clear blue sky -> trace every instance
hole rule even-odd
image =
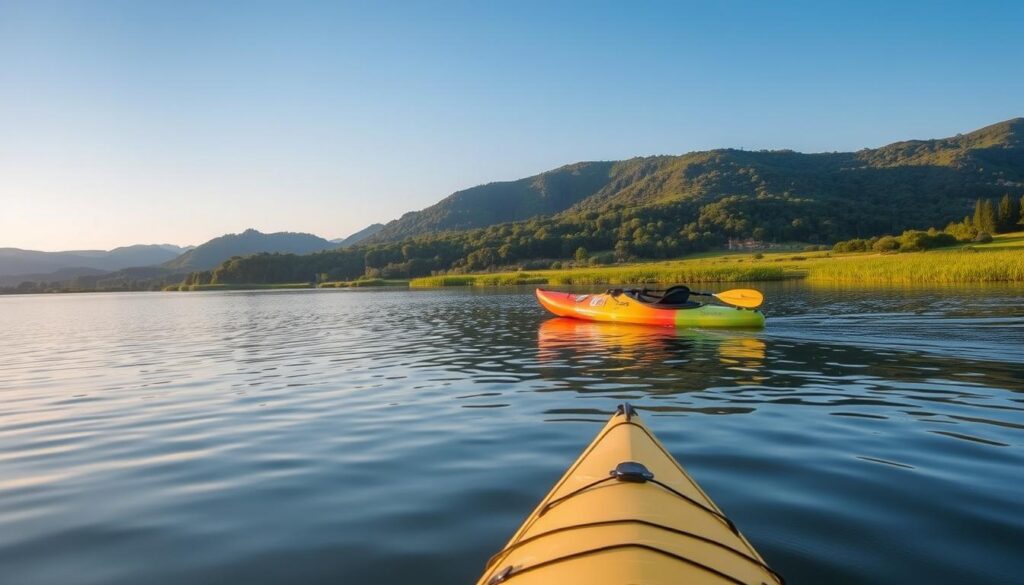
[[[448,2],[405,4],[370,2],[53,2],[0,0],[0,245],[39,249],[104,248],[135,243],[193,243],[245,229],[306,231],[333,238],[429,205],[455,190],[485,182],[518,178],[574,161],[675,153],[718,147],[789,148],[804,151],[853,150],[903,139],[946,136],[1024,114],[1024,2],[578,2]]]

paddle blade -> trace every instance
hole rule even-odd
[[[724,302],[735,306],[747,308],[755,308],[760,306],[763,302],[764,298],[762,293],[753,289],[733,289],[713,294],[713,296]]]

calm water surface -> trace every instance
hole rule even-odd
[[[526,289],[487,291],[309,291],[22,296],[0,298],[0,582],[7,584],[350,583],[470,583],[623,399],[634,402],[662,440],[789,583],[1023,583],[1024,566],[1024,288],[893,290],[822,289],[793,284],[767,287],[769,327],[760,333],[687,332],[549,320]]]

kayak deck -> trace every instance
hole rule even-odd
[[[749,543],[650,432],[626,403],[616,413],[500,552],[490,559],[478,585],[512,582],[521,585],[549,583],[627,584],[783,584],[782,578],[772,571]]]
[[[759,329],[764,327],[765,315],[759,310],[695,303],[689,308],[658,308],[623,295],[612,295],[607,293],[591,294],[582,294],[536,289],[536,295],[541,305],[557,316],[596,321],[605,321],[674,327],[719,328],[738,328]]]

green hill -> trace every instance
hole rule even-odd
[[[303,256],[266,254],[229,260],[205,277],[216,283],[308,282],[315,279],[350,280],[358,277],[405,278],[439,273],[546,267],[561,261],[609,263],[640,259],[666,259],[721,247],[731,238],[818,244],[944,225],[970,215],[976,199],[1010,196],[1015,203],[1024,192],[1024,119],[1018,118],[950,138],[908,141],[852,153],[803,154],[791,151],[748,151],[729,149],[633,159],[617,162],[582,163],[514,182],[489,184],[458,192],[427,209],[407,215],[356,246]]]
[[[165,268],[174,271],[208,270],[235,256],[245,256],[263,252],[304,254],[333,248],[337,245],[315,235],[304,233],[282,232],[266,234],[253,229],[249,229],[239,234],[228,234],[210,240],[161,265]]]
[[[821,233],[825,237],[842,237],[897,230],[915,223],[936,224],[970,211],[970,203],[979,196],[992,196],[1024,187],[1024,118],[1017,118],[965,134],[943,139],[908,141],[856,152],[806,154],[789,151],[749,151],[725,149],[670,156],[645,157],[616,162],[582,162],[516,181],[492,183],[457,192],[422,211],[412,212],[388,224],[368,242],[394,242],[413,236],[483,227],[542,216],[685,203],[710,204],[729,198],[725,208],[760,207],[773,215],[786,213],[796,218],[812,212],[838,225]],[[681,215],[674,220],[687,224],[690,218]],[[778,237],[801,237],[796,233]]]
[[[453,193],[438,203],[421,211],[407,213],[400,218],[385,225],[369,242],[397,241],[412,236],[445,231],[462,230],[527,219],[542,215],[551,215],[567,209],[608,185],[613,180],[610,171],[614,164],[610,162],[584,162],[566,166],[534,176],[514,181],[489,183]]]

